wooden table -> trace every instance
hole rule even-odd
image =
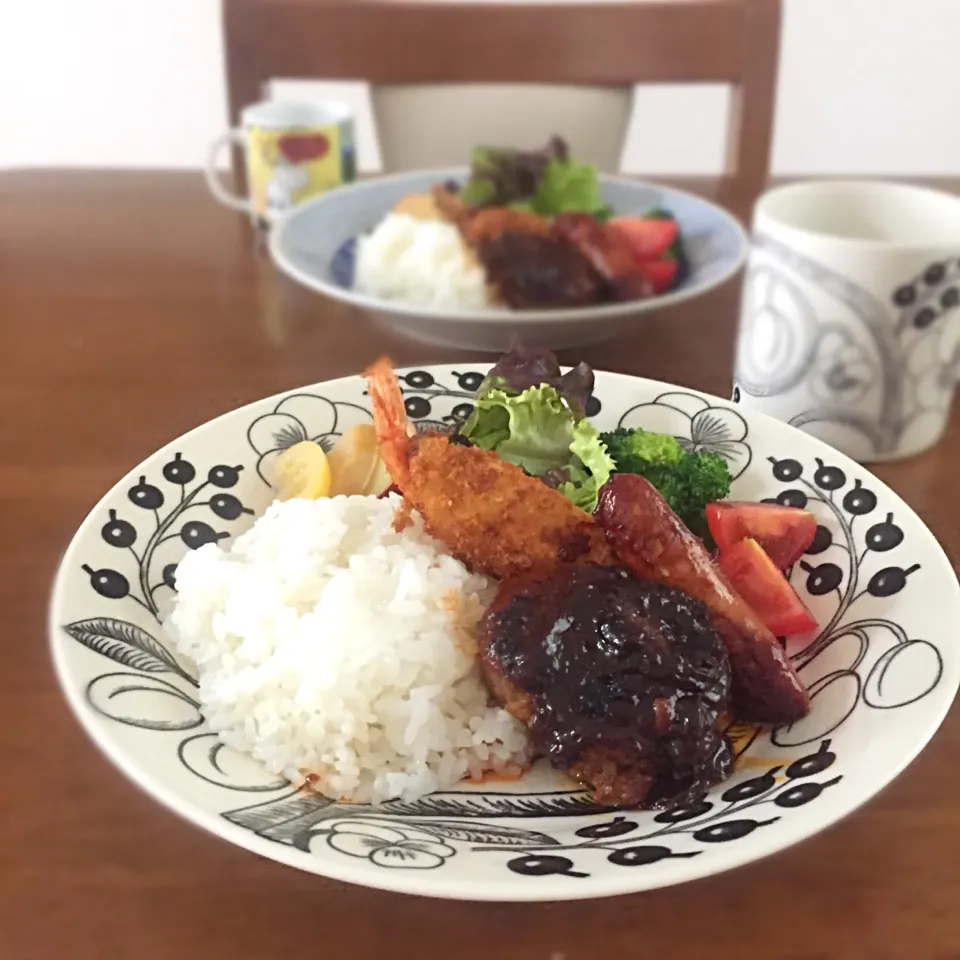
[[[728,875],[634,897],[552,905],[487,905],[417,899],[343,885],[262,860],[194,829],[138,791],[99,754],[70,715],[55,683],[48,655],[45,613],[53,570],[73,531],[106,488],[153,450],[189,428],[238,405],[294,386],[353,372],[384,350],[401,364],[451,360],[452,352],[391,340],[359,319],[289,285],[275,283],[238,219],[209,201],[197,174],[49,173],[0,175],[0,446],[2,663],[0,689],[0,956],[5,960],[200,960],[255,957],[432,958],[527,960],[656,957],[782,960],[960,958],[960,724],[956,710],[909,772],[844,824],[787,852]],[[728,394],[738,283],[690,304],[650,317],[632,338],[578,354],[596,367],[647,375],[724,395]],[[955,558],[960,552],[960,419],[954,417],[947,439],[924,456],[875,471],[915,508]]]

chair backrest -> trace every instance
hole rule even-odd
[[[554,84],[598,88],[619,88],[658,83],[727,83],[733,88],[727,146],[728,191],[740,200],[756,197],[768,178],[780,33],[780,0],[643,0],[636,2],[491,3],[412,0],[223,0],[223,10],[229,105],[234,123],[244,105],[262,98],[268,80],[279,78],[355,79],[386,86],[394,99],[404,97],[403,86],[433,84]],[[390,145],[401,137],[387,128],[385,156],[391,164]],[[463,125],[465,112],[459,113],[456,124]]]
[[[618,172],[631,116],[633,97],[630,87],[585,86],[562,84],[392,84],[371,86],[371,101],[383,167],[388,172],[420,169],[433,166],[464,166],[476,144],[507,145],[523,149],[541,149],[554,134],[563,135],[576,159],[593,164],[605,172]]]

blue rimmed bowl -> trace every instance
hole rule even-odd
[[[639,215],[655,207],[669,210],[680,224],[689,263],[688,272],[675,291],[649,299],[579,308],[519,311],[493,308],[455,310],[402,303],[365,295],[352,288],[356,238],[371,231],[403,196],[428,192],[433,185],[449,181],[462,182],[468,173],[463,167],[400,174],[357,183],[319,196],[290,211],[272,230],[269,249],[277,266],[296,281],[328,297],[364,310],[380,325],[417,340],[466,349],[502,351],[517,341],[557,349],[608,340],[634,327],[645,314],[697,297],[725,282],[738,272],[745,260],[749,243],[739,221],[715,204],[685,192],[646,182],[600,176],[602,199],[620,215]]]

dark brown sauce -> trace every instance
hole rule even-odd
[[[476,252],[489,278],[506,304],[516,309],[578,307],[602,302],[608,297],[604,281],[575,246],[561,239],[532,233],[506,232],[498,237],[481,242]]]
[[[691,802],[732,771],[733,756],[720,727],[720,715],[728,706],[731,678],[725,646],[709,622],[704,605],[678,590],[638,580],[621,568],[581,566],[568,568],[546,581],[506,583],[485,621],[482,647],[485,661],[529,699],[532,709],[529,725],[535,746],[560,769],[569,770],[593,787],[598,797],[611,802],[668,805]]]

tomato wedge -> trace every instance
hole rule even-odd
[[[636,258],[642,261],[659,259],[672,245],[677,238],[678,226],[675,220],[643,217],[616,217],[608,221],[608,226],[618,232],[630,245]]]
[[[817,621],[806,607],[785,577],[755,539],[745,538],[719,554],[719,566],[741,598],[747,603],[776,636],[786,636],[806,632],[817,627]]]
[[[817,531],[817,521],[813,514],[803,509],[767,503],[722,501],[707,504],[705,510],[709,529],[721,553],[731,548],[742,539],[751,538],[757,541],[776,566],[782,570],[796,562],[811,545]]]

